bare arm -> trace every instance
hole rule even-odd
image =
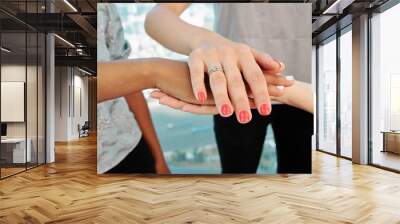
[[[146,89],[153,88],[157,88],[179,99],[193,103],[197,102],[193,95],[192,91],[187,63],[180,61],[157,58],[149,58],[145,59],[140,59],[122,60],[110,62],[98,62],[98,102],[119,97],[128,95]],[[211,96],[210,99],[205,102],[207,104],[214,104]]]
[[[165,174],[170,172],[167,165],[155,130],[152,121],[148,106],[142,92],[138,92],[125,96],[128,103],[130,110],[135,114],[135,118],[143,134],[144,139],[145,139],[149,146],[153,156],[155,160],[156,168],[156,172],[159,174]]]
[[[149,58],[147,59],[138,59],[124,60],[109,62],[98,62],[98,77],[97,81],[98,85],[98,102],[129,95],[145,89],[154,88],[158,88],[163,92],[184,102],[188,103],[199,104],[194,96],[192,91],[188,66],[185,62],[173,60],[157,58]],[[285,79],[282,75],[270,75],[266,74],[264,78],[269,83],[274,84],[269,89],[269,94],[276,96],[281,96],[285,92],[276,87],[281,86],[288,87],[293,85],[293,81]],[[202,104],[209,105],[216,105],[210,92],[210,97]]]
[[[237,119],[240,123],[248,123],[251,119],[250,104],[246,90],[247,83],[254,96],[256,107],[261,115],[266,116],[271,112],[270,98],[267,86],[262,70],[267,70],[272,73],[278,73],[284,70],[284,65],[267,54],[251,48],[247,45],[229,40],[216,33],[200,27],[192,25],[184,21],[179,17],[182,13],[189,5],[185,3],[169,3],[167,4],[158,4],[147,14],[145,22],[145,30],[151,37],[170,50],[184,54],[189,55],[188,63],[189,67],[193,93],[198,102],[202,103],[207,99],[206,82],[205,73],[209,76],[209,85],[220,115],[224,117],[229,117],[235,111]]]
[[[145,26],[145,30],[151,37],[170,50],[183,54],[188,55],[194,50],[208,42],[225,42],[229,41],[216,33],[200,27],[192,25],[179,18],[179,17],[190,5],[190,3],[159,3],[146,15]],[[167,22],[168,26],[165,25]]]
[[[272,97],[273,100],[295,107],[306,111],[312,113],[314,112],[314,95],[310,84],[298,81],[297,81],[291,86],[286,88],[282,91],[282,95],[278,97]],[[150,96],[156,99],[162,104],[172,108],[196,114],[202,114],[206,115],[213,114],[218,114],[218,111],[215,105],[198,105],[184,102],[169,95],[161,91],[154,91]],[[279,80],[282,84],[286,83],[281,80],[276,79],[276,77],[270,76],[276,80],[268,79],[272,82],[278,83]],[[271,86],[270,91],[274,90],[274,91],[278,92],[278,88]],[[251,107],[254,108],[254,105]]]
[[[314,96],[311,85],[307,83],[297,81],[291,86],[286,88],[285,90],[285,94],[279,97],[272,97],[272,99],[291,106],[304,110],[311,113],[314,113]]]
[[[116,98],[123,96],[129,95],[138,91],[149,88],[155,88],[155,81],[152,75],[153,75],[158,71],[150,66],[155,60],[147,59],[142,60],[128,60],[108,62],[98,62],[97,66],[98,76],[97,82],[98,84],[97,98],[98,102]]]

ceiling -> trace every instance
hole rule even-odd
[[[374,9],[389,1],[387,0],[318,0],[313,2],[313,19],[312,30],[313,44],[316,44],[330,36],[335,33],[339,29],[341,29],[351,24],[353,16],[354,18],[365,12],[374,10]]]
[[[25,42],[25,32],[32,32],[36,33],[51,32],[57,34],[55,41],[56,67],[58,65],[78,66],[92,73],[96,73],[96,50],[97,0],[47,0],[47,5],[45,0],[0,0],[0,24],[2,32],[2,45],[12,50],[7,56],[7,60],[16,62],[24,59],[26,54],[28,59],[36,56],[37,47],[30,42],[34,35],[27,34],[28,46]]]
[[[28,36],[28,45],[27,52],[25,52],[25,40],[24,35],[25,31],[53,32],[62,38],[55,38],[56,52],[56,65],[64,66],[65,65],[81,67],[95,73],[96,69],[96,48],[97,2],[125,2],[120,0],[110,0],[106,1],[96,0],[47,0],[47,6],[45,0],[0,0],[0,25],[3,33],[2,44],[12,49],[14,53],[8,55],[10,59],[14,56],[17,58],[28,53],[28,56],[36,52],[36,48],[35,43],[29,43],[33,37]],[[312,19],[313,33],[313,42],[315,43],[329,35],[337,29],[337,21],[346,17],[350,17],[349,21],[351,22],[351,17],[372,8],[377,7],[389,0],[275,0],[271,0],[268,2],[277,3],[312,3],[313,15]],[[261,2],[257,0],[253,2]],[[51,9],[52,13],[48,13]]]

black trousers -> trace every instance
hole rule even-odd
[[[137,146],[117,165],[106,173],[155,173],[155,162],[154,158],[146,141],[142,137]]]
[[[274,132],[277,153],[278,173],[311,173],[311,159],[313,124],[313,116],[312,114],[290,106],[277,104],[272,106],[272,113],[268,116],[262,116],[258,114],[257,110],[252,110],[252,121],[247,124],[240,124],[236,119],[235,114],[228,118],[224,118],[218,115],[214,116],[214,129],[222,167],[222,173],[256,173],[259,164],[267,129],[267,125],[271,124]]]

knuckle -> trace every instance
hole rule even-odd
[[[207,47],[203,49],[204,56],[205,55],[216,55],[217,53],[217,49],[214,47]]]
[[[218,71],[219,72],[213,72],[215,73],[211,74],[210,78],[210,82],[216,84],[224,84],[226,83],[226,79],[223,73]]]
[[[201,48],[199,48],[194,50],[189,54],[189,58],[196,58],[200,57],[204,54],[204,50]]]
[[[202,80],[201,80],[198,78],[191,78],[191,82],[193,90],[201,88],[203,85]]]
[[[243,87],[243,79],[239,76],[234,76],[230,78],[230,80],[229,85],[233,88],[239,88]]]
[[[213,94],[215,96],[215,100],[218,101],[224,101],[226,98],[226,94],[222,91],[214,91]]]
[[[266,82],[264,77],[259,72],[255,70],[251,71],[247,74],[246,79],[249,83],[254,84],[259,84],[261,85],[266,83],[264,82]]]
[[[239,53],[243,54],[247,54],[251,53],[251,50],[249,46],[245,44],[241,43],[239,43],[236,45],[236,49],[237,49]]]
[[[245,94],[241,94],[237,95],[234,99],[234,103],[238,106],[237,107],[243,108],[247,108],[249,104],[248,99]]]
[[[222,45],[218,47],[219,52],[223,55],[226,55],[233,54],[234,50],[232,46],[226,45]]]
[[[197,66],[191,65],[193,66],[189,66],[190,71],[192,79],[193,78],[201,78],[201,76],[203,72],[203,70],[199,67],[201,66]]]
[[[267,98],[268,91],[267,88],[256,88],[252,91],[254,96],[254,97],[258,97]]]

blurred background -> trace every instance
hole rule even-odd
[[[150,91],[145,91],[145,96],[148,102],[154,124],[165,156],[172,173],[189,174],[200,173],[205,174],[221,172],[219,157],[214,134],[212,116],[195,115],[178,111],[159,104],[148,96]],[[119,3],[117,6],[123,25],[126,39],[129,41],[132,48],[130,58],[160,57],[185,60],[186,56],[172,52],[162,46],[148,36],[144,29],[144,24],[145,16],[155,4],[133,4]],[[213,30],[214,17],[213,8],[213,4],[202,4],[192,4],[182,16],[184,20],[192,24],[198,25]],[[275,173],[277,165],[275,151],[275,146],[272,129],[269,127],[267,133],[262,158],[257,173],[264,174],[271,173]]]
[[[24,119],[12,120],[1,117],[2,141],[0,145],[0,180],[40,165],[55,162],[56,153],[64,153],[63,149],[57,148],[55,143],[63,144],[82,140],[78,130],[86,126],[91,134],[96,135],[97,125],[96,102],[97,76],[96,72],[97,54],[97,3],[118,2],[113,0],[0,0],[0,60],[1,98],[13,102],[11,88],[2,88],[10,82],[25,82],[23,104],[19,112],[27,115]],[[274,3],[312,3],[312,47],[313,86],[316,94],[315,132],[313,150],[359,163],[400,172],[400,66],[398,54],[400,50],[400,28],[400,0],[269,0]],[[219,162],[212,129],[211,117],[185,114],[163,107],[149,100],[155,123],[169,163],[174,172],[200,172],[208,173],[219,172]],[[137,4],[118,4],[126,34],[133,48],[131,57],[143,57],[155,56],[185,59],[185,57],[168,51],[150,39],[143,30],[144,15],[154,4]],[[213,19],[213,4],[193,4],[183,16],[186,21],[212,29]],[[276,168],[275,147],[272,138],[273,131],[269,129],[259,173],[274,173]],[[13,115],[15,110],[3,105],[2,99],[1,112]],[[77,147],[67,153],[81,152],[81,148]],[[358,88],[364,91],[357,93]]]

